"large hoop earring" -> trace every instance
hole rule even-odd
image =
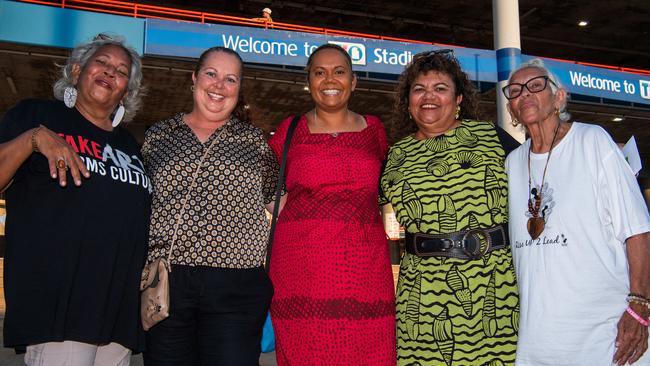
[[[112,120],[112,127],[117,127],[121,122],[125,114],[125,108],[122,103],[121,101],[120,104],[116,111]]]
[[[77,89],[73,86],[69,86],[64,89],[63,98],[64,103],[68,108],[72,108],[75,106],[77,98],[78,93]]]

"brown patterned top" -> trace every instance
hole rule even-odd
[[[148,261],[167,255],[177,218],[180,213],[182,204],[189,192],[189,197],[179,228],[171,262],[184,265],[238,268],[251,268],[261,266],[265,255],[269,227],[265,212],[264,204],[272,201],[277,182],[278,164],[261,131],[247,123],[231,118],[224,126],[223,134],[219,128],[204,144],[200,142],[190,128],[183,120],[183,114],[178,114],[171,118],[158,122],[146,132],[142,153],[153,187],[152,214],[150,228]],[[193,189],[189,187],[202,156],[215,138],[217,139],[202,166]]]

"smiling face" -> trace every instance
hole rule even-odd
[[[122,47],[114,45],[107,45],[98,49],[88,60],[83,68],[78,64],[73,65],[72,74],[75,85],[78,91],[77,103],[83,108],[90,110],[99,110],[105,113],[109,113],[113,111],[126,94],[128,86],[131,64],[130,57]]]
[[[456,87],[451,78],[448,74],[435,71],[428,71],[417,76],[410,87],[409,96],[409,105],[408,110],[420,130],[424,132],[432,132],[436,133],[443,132],[453,127],[456,122],[455,114],[458,106],[462,100],[462,95],[455,96]]]
[[[549,81],[544,89],[536,93],[531,93],[527,88],[523,87],[519,96],[513,99],[508,102],[508,108],[513,118],[520,122],[525,126],[542,122],[555,114],[555,111],[560,108],[566,95],[563,89],[558,89],[554,96],[551,87],[551,82]],[[524,84],[534,78],[545,75],[542,70],[532,67],[519,70],[510,78],[509,83],[517,83]]]
[[[345,56],[339,51],[335,49],[323,49],[314,55],[308,71],[308,82],[311,95],[314,102],[320,109],[327,110],[336,110],[347,107],[348,102],[352,92],[356,86],[356,78]]]
[[[214,51],[207,56],[200,69],[195,73],[193,73],[194,90],[193,94],[194,104],[194,108],[192,112],[200,115],[203,119],[214,122],[222,122],[228,120],[237,105],[241,83],[241,79],[242,65],[236,56],[220,51]]]

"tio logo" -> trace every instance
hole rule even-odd
[[[366,65],[366,52],[365,45],[358,43],[344,42],[332,41],[328,41],[328,43],[335,44],[340,46],[347,51],[351,58],[353,65]]]
[[[641,97],[645,99],[650,99],[650,81],[646,80],[639,80],[640,94]]]

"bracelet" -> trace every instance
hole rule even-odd
[[[637,298],[645,301],[650,302],[650,299],[641,294],[637,293],[629,293],[628,296],[628,298]]]
[[[632,309],[633,308],[628,307],[625,311],[641,324],[646,327],[650,326],[650,321],[643,318]]]
[[[634,304],[638,304],[647,308],[650,310],[650,302],[648,301],[642,300],[638,298],[632,297],[630,298],[628,298],[627,301],[629,304],[636,303]]]
[[[38,145],[36,141],[36,136],[39,131],[45,126],[42,125],[40,125],[37,127],[32,131],[31,138],[32,152],[36,152],[36,153],[40,152]]]

